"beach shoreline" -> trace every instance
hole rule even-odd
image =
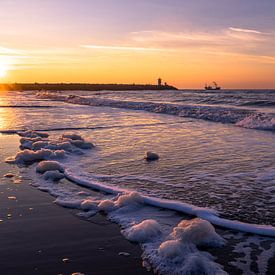
[[[53,203],[54,199],[51,195],[41,191],[32,186],[33,180],[24,172],[26,168],[19,168],[15,165],[5,163],[4,159],[13,155],[18,151],[19,139],[18,135],[0,135],[1,170],[0,175],[1,180],[0,189],[1,210],[0,237],[1,247],[0,251],[1,257],[0,262],[1,270],[7,274],[71,274],[75,272],[79,272],[86,275],[94,274],[123,274],[127,273],[140,274],[149,274],[147,270],[142,267],[142,249],[136,244],[131,243],[122,236],[118,225],[107,220],[105,216],[98,214],[88,219],[81,218],[76,214],[80,211],[61,207]],[[215,257],[215,262],[221,265],[228,274],[244,274],[231,262],[241,260],[240,250],[234,252],[235,247],[241,242],[248,244],[247,240],[254,235],[240,233],[215,226],[217,233],[224,237],[228,236],[226,245],[222,248],[202,248],[203,251],[210,253]],[[275,268],[274,256],[267,263],[267,270],[265,274],[271,274]],[[84,187],[82,191],[94,192],[95,197],[100,193]],[[267,250],[273,240],[263,241]],[[11,178],[3,177],[8,172],[15,176]],[[257,266],[253,263],[252,270],[257,273]],[[66,180],[62,180],[61,184],[72,184]],[[256,259],[258,250],[252,253]],[[240,238],[231,237],[240,234]]]
[[[87,221],[75,216],[76,212],[59,206],[53,203],[54,198],[29,185],[31,181],[21,176],[19,169],[15,166],[3,163],[3,157],[16,152],[18,147],[17,136],[1,136],[0,189],[1,210],[0,223],[0,259],[1,273],[17,275],[30,274],[70,274],[77,272],[85,274],[123,274],[127,273],[136,274],[151,274],[142,267],[141,250],[139,246],[128,241],[122,236],[118,225],[110,222],[103,216],[99,214],[91,218]],[[14,178],[4,178],[5,173],[14,173]],[[3,140],[9,140],[8,146],[3,145]]]

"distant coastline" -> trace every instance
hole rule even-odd
[[[18,91],[45,90],[55,91],[64,90],[77,90],[92,91],[109,90],[113,91],[142,90],[177,90],[177,88],[173,86],[169,85],[162,85],[140,84],[101,84],[79,83],[12,83],[8,84],[0,84],[0,90]]]

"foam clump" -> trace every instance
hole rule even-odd
[[[36,168],[36,172],[44,174],[45,172],[50,171],[55,171],[64,172],[64,168],[59,162],[55,161],[41,161],[37,166]]]
[[[57,150],[55,151],[47,149],[43,149],[36,151],[25,149],[25,150],[18,152],[14,157],[6,159],[6,162],[11,163],[23,164],[37,162],[43,160],[55,158],[61,158],[65,157],[65,151],[61,150]]]
[[[204,245],[205,246],[214,246],[214,247],[223,245],[226,241],[216,233],[214,228],[211,223],[205,220],[198,218],[190,220],[183,220],[175,227],[170,235],[170,239],[167,240],[160,245],[159,250],[159,254],[165,257],[172,258],[176,258],[184,256],[192,251],[196,251],[195,247]]]
[[[199,251],[197,247],[202,245],[216,247],[224,244],[224,239],[217,234],[213,226],[208,221],[198,218],[190,220],[183,220],[174,228],[168,239],[160,244],[157,254],[153,259],[153,264],[160,273],[178,274],[228,274],[223,271],[221,266],[213,261],[213,257],[208,253]]]
[[[73,133],[67,133],[69,134],[64,134],[61,136],[61,140],[69,142],[72,145],[78,148],[83,149],[90,149],[94,147],[94,144],[85,140],[84,138],[77,134]]]
[[[107,213],[112,211],[116,209],[115,203],[111,200],[104,200],[100,202],[98,206],[99,210]]]
[[[55,142],[52,141],[47,144],[46,143],[46,148],[53,150],[58,150],[73,151],[72,145],[69,141]]]
[[[115,201],[111,200],[104,200],[100,202],[98,206],[100,211],[106,212],[107,213],[111,212],[120,208],[128,207],[129,209],[127,210],[130,210],[130,208],[135,208],[139,206],[144,203],[144,201],[142,197],[139,193],[135,192],[131,192],[129,193],[120,195]]]
[[[145,154],[145,157],[144,158],[148,161],[152,161],[157,160],[159,159],[159,155],[153,152],[149,151],[148,150]]]
[[[143,204],[143,202],[144,202],[142,197],[139,193],[135,192],[132,192],[122,195],[119,196],[115,203],[116,206],[121,207],[129,205],[134,205]]]
[[[22,137],[20,140],[20,149],[24,150],[25,149],[33,149],[33,144],[36,142],[42,141],[42,138],[40,137]]]
[[[188,242],[192,243],[196,245],[216,245],[214,246],[220,245],[224,243],[224,241],[215,231],[215,229],[210,222],[207,221],[199,218],[194,218],[196,219],[188,220],[184,220],[179,223],[173,230],[172,235],[175,239],[178,239],[184,242]]]
[[[150,241],[155,238],[161,234],[161,228],[160,224],[156,221],[152,219],[148,219],[150,220],[145,220],[140,223],[133,226],[122,231],[122,232],[128,240],[135,242],[143,243],[149,241]]]
[[[75,134],[64,134],[57,140],[53,140],[48,138],[48,134],[41,133],[33,131],[28,131],[19,133],[22,137],[20,140],[20,150],[29,149],[35,151],[43,149],[56,150],[63,150],[67,152],[78,153],[82,153],[81,149],[90,149],[94,147],[93,143],[86,141],[79,135]]]
[[[49,170],[51,171],[46,171],[43,175],[43,177],[45,180],[58,181],[65,177],[65,175],[57,170]]]
[[[31,144],[31,148],[29,148],[35,150],[33,151],[41,150],[41,149],[46,147],[48,145],[48,141],[45,141],[39,140],[37,141],[36,141]]]
[[[189,251],[189,253],[183,250],[182,250],[181,254],[186,256],[185,257],[179,258],[175,261],[168,261],[166,266],[162,261],[157,268],[160,274],[164,274],[187,275],[194,274],[213,275],[228,275],[228,273],[223,270],[221,266],[213,261],[213,257],[207,253],[203,254],[198,251]]]

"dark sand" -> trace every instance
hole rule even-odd
[[[89,221],[85,221],[75,217],[72,211],[58,206],[52,203],[53,198],[47,194],[33,188],[25,183],[15,185],[11,180],[4,180],[10,183],[0,185],[0,219],[3,220],[0,224],[0,274],[52,274],[71,274],[74,272],[80,272],[86,274],[149,274],[141,265],[141,249],[136,245],[130,243],[122,237],[118,226],[107,221],[105,217],[97,215]],[[130,256],[121,256],[118,252],[125,252],[130,253]],[[7,198],[15,195],[17,199],[13,198]],[[62,260],[68,258],[68,261]],[[11,217],[7,216],[11,213]]]

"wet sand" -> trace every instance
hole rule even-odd
[[[10,183],[0,185],[0,220],[0,260],[1,274],[11,274],[15,275],[32,274],[71,274],[74,272],[80,272],[86,274],[149,274],[141,265],[141,249],[136,245],[130,243],[122,237],[118,226],[109,222],[102,215],[97,215],[89,221],[85,221],[74,216],[74,212],[60,207],[52,203],[53,198],[47,194],[35,189],[24,182],[16,185],[10,180],[4,180]],[[130,254],[129,256],[119,255],[119,252],[126,252]]]

